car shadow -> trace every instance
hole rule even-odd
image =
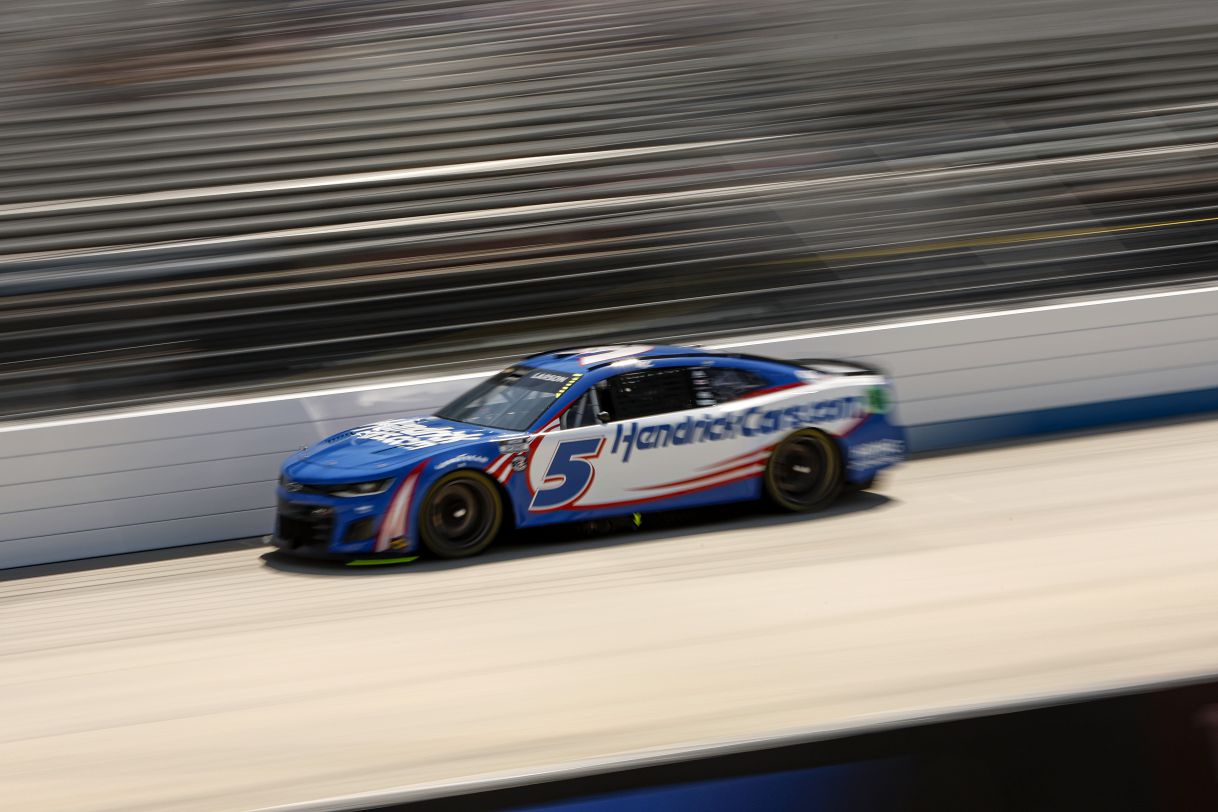
[[[20,581],[39,577],[104,570],[135,565],[204,558],[236,552],[264,550],[259,557],[266,567],[285,573],[325,576],[368,576],[433,572],[533,557],[632,543],[643,543],[701,533],[765,527],[804,522],[812,524],[826,518],[865,511],[897,503],[878,493],[866,492],[844,496],[830,508],[815,514],[777,514],[756,503],[742,503],[645,515],[639,528],[627,517],[610,528],[570,524],[513,532],[482,555],[455,561],[445,561],[424,557],[408,564],[353,567],[337,562],[316,561],[292,556],[268,549],[260,537],[203,543],[0,570],[0,583]]]
[[[270,549],[260,557],[265,566],[276,571],[298,575],[368,577],[419,575],[543,556],[551,556],[629,544],[642,544],[701,534],[766,528],[798,524],[814,525],[826,519],[870,511],[896,505],[898,501],[881,493],[861,492],[844,496],[828,509],[812,514],[777,513],[759,503],[740,503],[643,515],[637,527],[631,517],[610,521],[565,524],[511,532],[481,555],[459,560],[443,560],[421,556],[413,562],[366,566],[352,566],[339,562],[309,559]]]
[[[245,550],[261,548],[265,546],[259,537],[215,542],[210,542],[149,550],[38,564],[0,570],[0,583],[17,581],[40,577],[106,570],[121,567],[209,557]]]

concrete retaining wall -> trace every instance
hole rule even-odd
[[[0,426],[0,568],[262,535],[271,530],[276,469],[285,455],[345,427],[386,417],[424,414],[452,398],[490,370],[466,374],[361,385],[315,392],[193,404]],[[1078,302],[848,329],[744,339],[713,346],[783,358],[840,357],[876,362],[895,378],[898,420],[908,427],[913,450],[932,450],[1029,433],[1218,408],[1218,287]]]

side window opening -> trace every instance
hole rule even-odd
[[[684,367],[675,368],[647,369],[627,372],[609,379],[607,388],[610,396],[607,400],[602,397],[602,408],[609,412],[612,420],[632,419],[693,408],[695,404],[690,379],[690,370]]]
[[[566,429],[595,425],[599,424],[598,414],[601,410],[598,388],[594,386],[587,391],[564,412],[561,419],[561,428]]]
[[[565,429],[596,425],[601,422],[598,415],[603,412],[608,414],[610,422],[637,418],[730,402],[768,385],[768,381],[752,371],[729,367],[681,367],[674,368],[634,370],[597,383],[572,404],[562,416],[561,427]]]
[[[709,406],[729,402],[740,398],[767,385],[767,381],[759,375],[748,370],[730,367],[700,367],[691,369],[690,374],[697,406]]]

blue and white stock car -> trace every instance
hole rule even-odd
[[[430,417],[388,420],[342,432],[291,456],[282,467],[274,545],[297,554],[354,561],[409,560],[424,549],[444,559],[481,553],[506,526],[528,527],[763,498],[788,511],[814,511],[827,505],[844,489],[867,488],[880,470],[904,458],[904,432],[889,420],[890,387],[882,373],[854,363],[831,361],[785,362],[685,347],[632,345],[565,350],[533,356],[483,382]]]

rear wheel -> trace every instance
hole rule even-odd
[[[420,537],[423,544],[429,551],[439,557],[449,559],[468,557],[481,552],[494,540],[500,529],[503,517],[503,504],[494,486],[484,475],[472,471],[462,470],[445,475],[432,486],[422,503],[419,521]]]
[[[840,456],[834,441],[822,432],[814,429],[804,429],[791,434],[774,449],[767,465],[764,478],[765,490],[769,500],[785,510],[800,512],[809,512],[824,508],[838,496],[843,486],[843,471]]]

